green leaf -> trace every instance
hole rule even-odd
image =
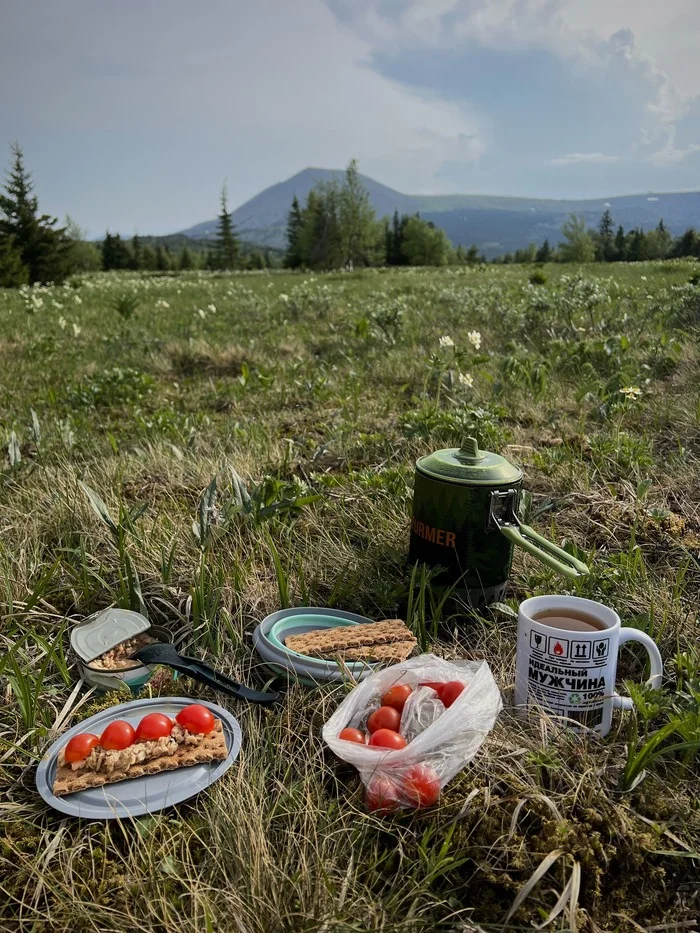
[[[85,494],[90,504],[94,511],[101,520],[115,535],[118,534],[118,526],[112,518],[106,505],[99,495],[90,487],[82,481],[79,480],[79,485]]]

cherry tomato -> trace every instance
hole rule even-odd
[[[108,725],[102,734],[99,744],[106,750],[122,750],[132,745],[135,739],[135,732],[132,726],[124,720],[116,720]]]
[[[99,744],[99,737],[90,733],[82,733],[72,737],[67,744],[64,751],[66,762],[73,763],[86,759],[94,747]]]
[[[401,713],[408,698],[412,692],[412,688],[408,685],[404,684],[397,684],[389,689],[381,698],[382,706],[387,706],[392,707]]]
[[[402,782],[402,788],[407,799],[416,807],[426,807],[434,805],[439,798],[441,789],[439,776],[430,766],[423,764],[418,764],[411,767],[405,772]]]
[[[369,746],[380,747],[390,749],[401,749],[406,747],[407,743],[403,736],[393,730],[386,728],[381,728],[372,734],[369,741]]]
[[[439,696],[441,690],[444,685],[444,682],[422,682],[419,686],[429,687],[436,691]]]
[[[160,713],[151,713],[142,718],[137,727],[135,737],[137,741],[153,740],[170,735],[173,724],[169,717]]]
[[[461,694],[465,688],[465,685],[461,682],[455,681],[451,681],[442,685],[439,695],[445,707],[448,708],[452,705]]]
[[[201,734],[207,734],[214,729],[215,722],[215,718],[208,708],[200,704],[191,704],[180,711],[176,717],[177,721],[183,728],[192,733]]]
[[[360,744],[366,744],[366,737],[364,733],[357,729],[346,727],[339,733],[338,738],[343,740]]]
[[[398,731],[401,719],[401,714],[397,710],[390,706],[381,706],[368,717],[367,724],[367,728],[371,734],[381,729],[385,729]]]
[[[399,795],[397,789],[391,780],[383,776],[378,775],[369,780],[365,794],[365,799],[367,810],[371,812],[390,812],[399,809]]]

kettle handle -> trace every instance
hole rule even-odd
[[[587,565],[536,532],[531,526],[524,524],[503,524],[497,519],[496,523],[500,532],[511,541],[555,571],[569,578],[577,579],[589,573],[589,569]]]

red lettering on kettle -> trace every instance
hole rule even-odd
[[[412,521],[412,529],[415,534],[427,541],[448,547],[454,547],[456,542],[456,533],[430,526],[414,518]]]

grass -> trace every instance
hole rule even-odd
[[[318,276],[275,274],[148,276],[109,274],[79,278],[64,287],[0,293],[0,814],[0,928],[10,930],[305,931],[527,930],[540,923],[554,930],[692,930],[699,911],[698,710],[697,601],[700,573],[699,288],[689,283],[695,264],[671,262],[584,268],[549,267],[532,282],[528,268],[374,271]],[[42,752],[62,731],[119,698],[77,689],[67,641],[70,622],[111,603],[137,607],[142,599],[153,622],[190,631],[191,650],[252,685],[266,682],[250,643],[256,621],[282,605],[327,604],[381,619],[406,609],[423,646],[449,657],[487,658],[504,693],[506,709],[475,761],[451,782],[435,810],[386,818],[365,814],[358,775],[324,749],[319,730],[347,689],[291,687],[278,710],[231,705],[243,728],[242,756],[224,780],[179,809],[120,824],[81,823],[46,809],[34,790],[33,773]],[[590,561],[591,577],[573,585],[518,554],[506,603],[469,620],[430,591],[429,576],[405,568],[414,459],[477,430],[484,445],[507,455],[525,469],[535,525]],[[546,720],[523,727],[507,710],[513,683],[515,611],[521,598],[545,592],[574,592],[602,600],[657,639],[667,663],[663,696],[635,690],[636,712],[617,715],[606,741],[568,735]],[[645,657],[628,648],[621,657],[621,677],[642,681]],[[182,680],[151,688],[197,694],[196,684]]]

